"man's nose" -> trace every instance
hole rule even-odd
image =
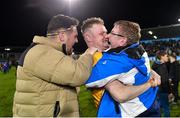
[[[106,40],[108,38],[108,34],[106,34],[104,36]]]
[[[107,38],[109,39],[110,35],[110,34],[111,33],[107,34]]]
[[[109,45],[111,44],[110,41],[110,34],[111,33],[107,34],[107,38],[106,39]]]
[[[109,38],[108,34],[105,35],[105,40],[108,40]]]

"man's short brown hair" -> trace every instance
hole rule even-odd
[[[141,37],[141,33],[140,35],[141,30],[139,24],[134,22],[124,20],[120,20],[116,22],[115,21],[114,26],[118,26],[122,28],[123,32],[122,33],[124,34],[121,34],[128,38],[128,43],[131,44],[139,41]]]
[[[97,17],[91,17],[93,18],[89,18],[85,20],[84,20],[81,26],[81,32],[83,33],[89,28],[90,28],[95,24],[100,24],[104,25],[104,22],[101,18]]]
[[[53,33],[60,29],[67,29],[72,27],[73,26],[77,26],[79,23],[79,21],[75,18],[63,15],[64,14],[59,14],[57,15],[52,17],[52,18],[49,22],[47,29],[47,33],[50,34],[48,33]]]
[[[162,56],[166,55],[168,53],[164,50],[160,50],[156,52],[156,58],[160,60]]]

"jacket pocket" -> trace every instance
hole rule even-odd
[[[60,106],[59,101],[56,101],[54,109],[53,117],[57,117],[60,111]]]

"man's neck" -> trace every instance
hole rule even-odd
[[[160,61],[162,64],[166,62],[164,60],[160,60]]]

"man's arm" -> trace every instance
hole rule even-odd
[[[153,75],[149,81],[144,84],[136,86],[129,85],[125,85],[121,83],[121,82],[117,80],[110,82],[107,84],[106,83],[105,89],[109,91],[112,97],[118,102],[125,102],[134,98],[138,96],[144,92],[151,87],[154,87],[160,85],[160,76],[157,77],[157,75]]]
[[[25,62],[24,67],[23,65],[24,70],[27,70],[27,72],[33,73],[33,76],[40,78],[48,82],[55,84],[73,86],[71,87],[76,87],[81,85],[85,83],[89,76],[90,75],[93,63],[93,55],[96,51],[98,49],[91,47],[93,48],[88,48],[84,54],[77,60],[74,60],[72,57],[68,56],[67,56],[61,52],[52,48],[51,47],[47,53],[41,52],[41,51],[36,54],[37,55],[42,55],[40,56],[35,56],[35,58],[31,59],[28,58]],[[33,47],[38,49],[35,50],[46,48],[48,47],[44,45],[39,45],[41,46],[37,46]],[[30,51],[28,55],[34,55],[34,51]]]
[[[114,99],[115,100],[118,102],[125,102],[134,98],[138,96],[144,92],[151,87],[151,84],[148,82],[144,84],[137,86],[129,85],[125,85],[119,81],[117,80],[113,80],[115,81],[109,82],[110,83],[106,84],[105,89],[109,91],[111,95]]]

